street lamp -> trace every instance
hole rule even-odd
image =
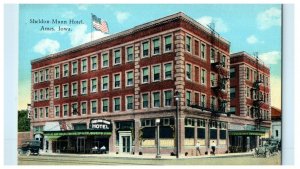
[[[176,158],[179,158],[179,118],[178,120],[179,116],[179,107],[180,93],[177,91],[176,91],[174,96],[176,101],[176,117],[175,121],[176,125]]]
[[[157,142],[157,151],[156,158],[161,158],[160,151],[160,135],[159,137],[160,129],[159,131],[160,127],[159,129],[160,121],[160,119],[158,118],[154,121],[156,122],[157,130],[156,134]]]

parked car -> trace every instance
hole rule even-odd
[[[35,140],[31,140],[29,141],[25,141],[21,146],[19,149],[19,154],[24,154],[28,156],[32,154],[34,154],[39,155],[39,151],[41,143],[39,142],[41,141]]]
[[[267,158],[276,153],[279,151],[280,141],[272,139],[267,139],[263,145],[261,146],[260,146],[254,150],[254,155],[255,157],[262,156],[267,157]]]

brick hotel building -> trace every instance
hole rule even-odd
[[[231,131],[236,137],[236,128],[250,124],[255,125],[255,119],[247,116],[245,105],[240,102],[230,102],[230,82],[239,79],[230,79],[230,43],[212,30],[206,28],[191,18],[182,13],[178,13],[137,26],[131,29],[44,57],[32,61],[32,95],[31,99],[32,111],[32,134],[34,138],[43,140],[43,149],[49,152],[90,153],[94,146],[100,147],[104,145],[109,153],[156,153],[156,119],[160,119],[160,139],[161,153],[176,153],[176,145],[175,141],[176,131],[176,110],[178,106],[179,154],[195,155],[195,145],[198,141],[201,146],[201,153],[210,152],[209,145],[214,141],[217,146],[217,153],[224,153],[229,151],[230,144],[229,140]],[[241,87],[236,87],[236,91],[244,89]],[[174,96],[180,97],[178,103]],[[230,112],[235,106],[235,112]],[[236,73],[240,72],[236,68]],[[249,104],[253,103],[249,99]]]

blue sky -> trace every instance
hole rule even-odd
[[[281,83],[281,5],[223,5],[219,4],[209,5],[198,4],[186,5],[181,4],[175,5],[110,5],[99,4],[95,5],[20,5],[19,22],[19,105],[19,109],[25,109],[27,104],[30,103],[30,61],[37,58],[73,47],[77,45],[90,41],[91,23],[91,13],[107,21],[110,30],[109,34],[113,34],[133,27],[180,11],[205,25],[213,21],[215,22],[215,30],[223,37],[231,42],[231,53],[245,51],[250,54],[254,52],[259,52],[259,57],[267,64],[271,67],[271,84],[272,96],[271,94],[272,105],[281,108]],[[39,19],[50,20],[54,19],[63,20],[67,20],[71,19],[78,20],[83,20],[83,24],[65,24],[61,25],[55,24],[34,24],[30,23],[30,19]],[[93,34],[94,39],[102,37],[107,35],[95,31]],[[41,31],[42,26],[49,27],[53,27],[55,31]],[[58,26],[70,28],[72,31],[57,31]]]

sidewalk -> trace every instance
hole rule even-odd
[[[78,154],[58,153],[40,153],[41,156],[55,156],[60,157],[58,156],[69,157],[75,157],[94,158],[111,158],[130,159],[141,159],[146,160],[144,159],[154,160],[156,155],[157,154],[145,154],[141,155],[123,154]],[[211,158],[216,158],[235,157],[248,156],[252,156],[252,154],[251,152],[247,152],[245,153],[237,153],[221,154],[211,155],[191,156],[180,156],[179,159],[192,159]],[[176,160],[177,159],[176,156],[171,156],[168,154],[162,154],[160,159],[156,159],[158,160],[162,160],[166,159],[170,160],[172,159]]]

